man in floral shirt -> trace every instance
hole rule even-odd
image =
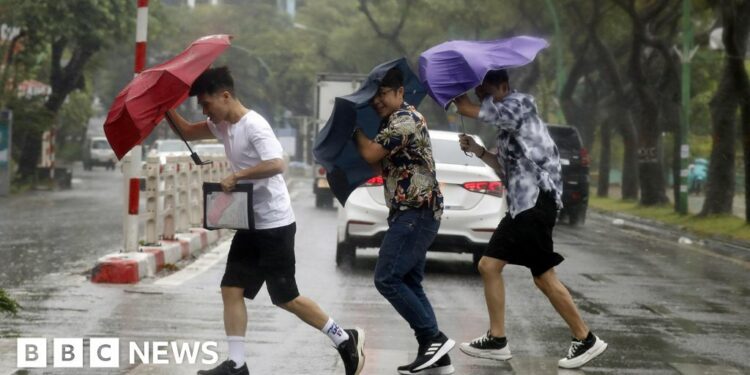
[[[452,374],[454,370],[447,354],[456,343],[440,331],[431,305],[422,287],[427,250],[437,234],[443,209],[443,198],[437,181],[429,134],[424,117],[412,106],[405,102],[402,72],[395,68],[388,71],[371,101],[371,105],[382,120],[379,133],[372,141],[358,128],[354,134],[355,141],[362,156],[376,170],[381,171],[385,181],[385,199],[390,210],[388,219],[389,227],[381,245],[375,272],[375,284],[378,290],[410,325],[414,332],[419,345],[417,358],[411,363],[398,368],[399,374]]]
[[[502,271],[506,264],[524,265],[530,269],[536,286],[543,292],[570,328],[573,338],[567,355],[557,363],[562,368],[578,368],[598,356],[607,348],[607,344],[592,333],[582,319],[568,290],[558,279],[554,267],[563,262],[563,257],[553,250],[552,232],[561,203],[562,184],[559,152],[540,117],[533,97],[510,90],[507,72],[503,70],[489,71],[475,93],[482,101],[480,106],[472,103],[466,95],[456,98],[455,103],[460,113],[496,127],[498,131],[497,141],[498,155],[493,154],[477,144],[473,138],[464,134],[459,137],[462,150],[471,152],[498,172],[507,187],[509,212],[496,229],[478,266],[483,279],[490,322],[490,331],[470,342],[459,345],[462,351],[472,356],[503,360],[511,359],[511,354],[505,335],[504,319],[505,313],[505,297]]]

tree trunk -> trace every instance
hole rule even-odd
[[[726,51],[724,65],[720,83],[716,93],[710,103],[710,110],[712,118],[712,133],[713,142],[709,166],[706,199],[700,215],[719,214],[731,214],[735,188],[735,145],[737,112],[739,107],[744,105],[746,101],[748,79],[743,57],[746,52],[746,42],[750,28],[746,22],[750,9],[750,1],[744,1],[738,7],[738,2],[731,0],[725,0],[720,3],[724,29],[722,37]],[[743,147],[747,147],[744,137],[747,117],[743,111]],[[744,160],[748,160],[746,151]]]
[[[744,155],[743,154],[744,168],[744,183],[745,205],[745,219],[747,223],[750,223],[750,149],[750,88],[746,88],[742,110],[742,128],[743,136],[742,140]]]
[[[600,155],[599,158],[597,196],[600,197],[608,197],[610,180],[609,178],[611,159],[611,132],[609,123],[610,119],[608,119],[602,122],[600,135],[601,143]]]
[[[624,155],[622,171],[622,199],[629,200],[634,200],[638,199],[639,182],[638,167],[638,148],[637,131],[629,119],[627,111],[619,111],[622,120],[620,125],[624,146]]]
[[[50,114],[50,120],[45,129],[49,129],[54,124],[58,112],[71,92],[84,87],[84,67],[99,47],[95,46],[78,46],[70,52],[70,58],[65,66],[61,66],[65,50],[68,44],[66,38],[59,38],[51,44],[51,60],[50,83],[52,91],[44,105]],[[34,132],[28,136],[26,146],[22,152],[22,156],[19,162],[19,174],[23,180],[27,180],[35,174],[41,151],[41,134]]]
[[[613,105],[613,117],[622,136],[624,148],[624,156],[622,170],[622,199],[637,199],[639,182],[638,173],[638,144],[637,131],[630,113],[627,108],[630,102],[625,93],[625,86],[613,55],[607,46],[603,43],[598,34],[593,34],[591,40],[593,44],[601,63],[598,66],[602,76],[607,79],[615,94],[615,99]]]

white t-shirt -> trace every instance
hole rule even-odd
[[[251,110],[236,123],[221,122],[217,124],[208,119],[207,123],[210,130],[224,145],[226,155],[234,172],[253,167],[264,161],[275,159],[283,159],[283,148],[273,132],[268,122],[257,112]],[[295,219],[285,181],[281,173],[268,178],[249,180],[240,180],[239,183],[254,183],[253,194],[253,204],[255,225],[255,229],[269,229],[285,226],[293,223]]]

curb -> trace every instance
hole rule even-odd
[[[612,224],[634,230],[641,233],[675,241],[682,244],[702,247],[707,250],[722,255],[741,259],[746,261],[750,261],[750,242],[746,242],[714,236],[701,235],[679,226],[671,225],[653,220],[619,212],[607,211],[591,207],[589,209],[597,214],[613,220]],[[621,220],[616,223],[614,221],[618,219]]]
[[[91,273],[91,281],[95,283],[128,284],[134,284],[147,277],[151,277],[164,268],[165,264],[174,264],[181,260],[190,258],[206,250],[228,232],[224,230],[211,231],[201,228],[191,228],[188,233],[180,233],[175,236],[175,240],[161,240],[158,246],[141,246],[138,252],[130,253],[119,253],[109,254],[98,259]]]

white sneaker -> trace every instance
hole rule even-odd
[[[581,367],[601,354],[608,348],[608,344],[592,333],[589,333],[589,337],[584,340],[578,340],[574,338],[572,341],[566,357],[559,360],[558,365],[559,367],[569,369],[577,368]]]

